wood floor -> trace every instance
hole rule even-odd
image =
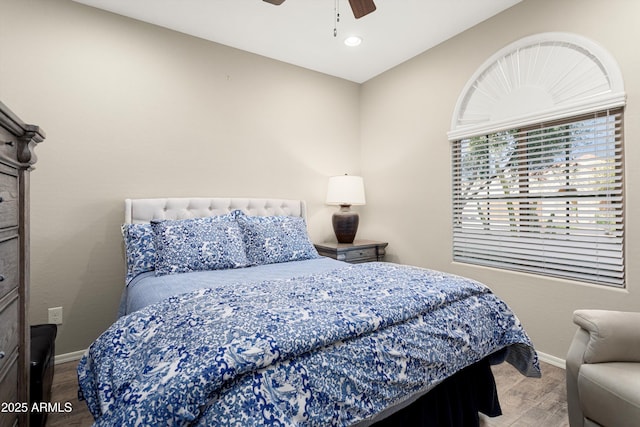
[[[88,410],[85,402],[80,402],[77,397],[78,385],[76,370],[78,361],[73,361],[55,365],[54,370],[54,375],[51,393],[51,403],[59,402],[64,406],[65,402],[70,402],[73,410],[69,412],[49,413],[46,425],[47,427],[54,426],[58,427],[67,426],[71,427],[82,426],[91,426],[93,422],[93,418]]]
[[[503,415],[495,418],[481,417],[481,427],[503,427],[507,426],[528,427],[568,427],[565,385],[565,374],[564,370],[542,362],[542,379],[535,379],[523,377],[510,364],[504,363],[493,367],[494,374],[496,381]],[[66,402],[70,402],[73,410],[68,413],[50,413],[47,422],[47,427],[58,427],[91,426],[93,419],[84,402],[79,402],[77,398],[77,385],[76,370],[77,362],[69,362],[56,365],[52,390],[52,402],[60,402],[63,407]]]
[[[504,427],[508,426],[521,427],[569,427],[566,398],[565,370],[546,363],[541,362],[542,378],[538,379],[525,377],[509,364],[505,363],[492,367],[497,386],[499,399],[502,409],[503,415],[495,418],[485,417],[481,419],[481,427]]]

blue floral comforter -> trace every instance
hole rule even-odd
[[[239,283],[178,295],[121,318],[91,345],[78,366],[80,390],[99,426],[168,425],[226,426],[295,425],[303,426],[350,425],[367,419],[417,393],[424,392],[457,371],[501,349],[507,348],[507,360],[527,376],[540,376],[537,355],[515,314],[485,286],[469,279],[420,268],[384,263],[352,265],[332,272],[287,279],[265,281],[247,288]]]

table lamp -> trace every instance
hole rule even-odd
[[[353,243],[356,234],[359,222],[359,217],[357,212],[351,211],[350,205],[363,205],[366,203],[364,189],[363,178],[359,176],[350,176],[345,174],[341,176],[334,176],[329,178],[328,191],[327,190],[326,204],[331,205],[339,205],[341,209],[333,214],[332,219],[333,228],[337,239],[339,243]]]

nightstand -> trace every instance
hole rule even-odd
[[[320,255],[351,263],[360,263],[376,261],[382,261],[385,254],[385,248],[389,243],[385,242],[366,240],[356,240],[352,243],[348,243],[326,242],[314,245]]]

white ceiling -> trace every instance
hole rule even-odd
[[[378,10],[356,21],[351,11],[348,0],[338,0],[340,20],[337,24],[338,35],[334,38],[336,0],[288,0],[278,7],[260,0],[73,0],[81,3],[278,60],[359,83],[363,82],[433,47],[459,33],[522,1],[520,0],[374,0]],[[359,35],[364,40],[359,47],[346,47],[342,41],[349,35]]]

